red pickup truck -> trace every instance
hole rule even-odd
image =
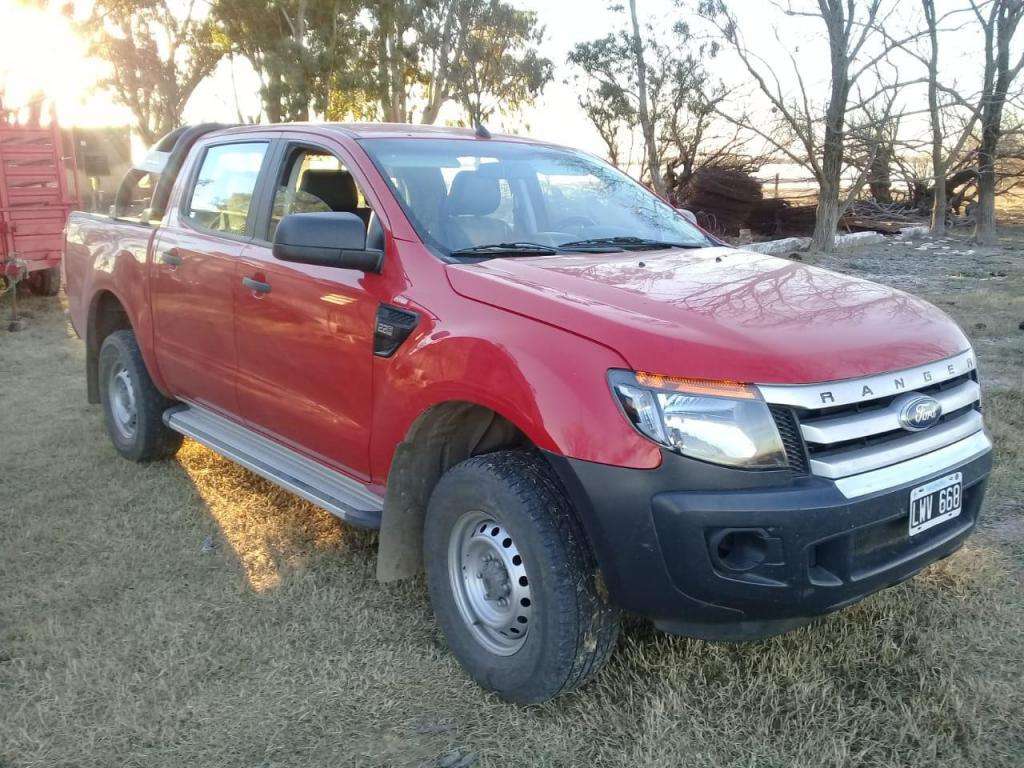
[[[379,528],[379,578],[411,577],[424,570],[434,613],[455,655],[474,680],[514,702],[539,702],[590,680],[612,652],[622,610],[648,618],[664,631],[707,639],[749,640],[784,632],[907,578],[960,547],[975,525],[992,462],[972,346],[956,324],[936,308],[901,291],[795,262],[726,247],[621,172],[581,151],[486,132],[401,125],[284,125],[244,127],[196,126],[169,134],[126,179],[110,217],[75,212],[67,228],[65,275],[73,325],[86,342],[88,397],[103,406],[109,436],[123,456],[141,462],[173,455],[184,434],[358,526]]]

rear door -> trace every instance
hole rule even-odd
[[[237,359],[234,334],[235,273],[238,261],[252,237],[254,196],[269,156],[270,140],[247,138],[228,141],[212,139],[194,147],[191,166],[181,169],[187,179],[177,199],[172,201],[156,242],[150,280],[156,339],[156,360],[161,373],[173,394],[233,415],[239,412],[236,395]]]
[[[372,212],[360,190],[361,181],[339,149],[302,141],[282,143],[254,241],[236,263],[236,342],[238,353],[238,401],[243,417],[254,428],[321,461],[359,477],[368,478],[373,342],[377,301],[373,294],[382,277],[351,270],[283,262],[273,258],[271,243],[278,221],[290,213],[321,211],[351,211],[370,221]],[[373,224],[384,248],[380,223]]]

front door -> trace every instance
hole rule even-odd
[[[343,161],[326,149],[296,145],[283,152],[275,182],[271,214],[265,217],[266,232],[244,251],[236,266],[236,344],[238,359],[237,396],[241,414],[252,427],[323,462],[360,477],[368,478],[374,326],[377,302],[367,293],[367,283],[381,278],[356,271],[283,262],[273,258],[270,243],[279,220],[290,213],[318,211],[351,211],[368,220],[371,212]]]
[[[207,146],[201,153],[198,168],[194,167],[180,207],[171,210],[155,245],[150,282],[156,341],[156,360],[162,376],[176,397],[191,400],[228,414],[238,414],[236,391],[237,362],[234,333],[235,278],[238,261],[250,238],[250,205],[269,145],[266,141],[250,141]]]

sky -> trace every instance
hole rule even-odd
[[[102,64],[87,59],[83,45],[56,10],[42,11],[22,5],[18,0],[0,0],[0,78],[9,104],[22,102],[33,90],[42,90],[54,100],[62,123],[89,127],[130,124],[131,114],[93,86],[103,70]],[[602,36],[624,24],[625,16],[609,10],[607,0],[511,0],[515,5],[535,11],[546,32],[541,52],[555,63],[555,78],[535,104],[516,118],[493,127],[604,154],[604,146],[578,106],[566,55],[576,43]],[[751,46],[767,53],[769,62],[787,77],[793,77],[789,53],[793,51],[802,75],[814,90],[826,86],[827,54],[819,23],[803,19],[785,19],[764,0],[733,0],[732,5]],[[236,121],[239,109],[244,116],[259,113],[258,81],[245,62],[224,60],[214,75],[199,87],[185,110],[186,122]],[[963,67],[963,61],[972,61],[975,42],[967,32],[950,35],[944,42],[949,81],[966,78],[979,67]],[[709,65],[718,77],[735,87],[734,93],[762,111],[737,60],[723,54]],[[672,0],[639,0],[640,16],[662,31],[681,15]],[[940,7],[949,5],[956,0],[939,0]],[[910,8],[909,0],[901,0],[900,8]],[[905,60],[902,66],[912,70],[913,63]],[[146,148],[134,147],[137,155]],[[774,39],[776,27],[781,40]]]

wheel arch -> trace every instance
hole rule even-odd
[[[464,400],[448,400],[431,405],[416,418],[395,450],[388,476],[378,549],[377,576],[383,582],[415,576],[422,570],[422,533],[426,507],[434,487],[449,468],[471,457],[502,449],[535,447],[533,441],[509,418],[488,406]]]
[[[85,333],[87,393],[89,403],[100,404],[99,387],[99,352],[104,340],[112,333],[118,330],[134,330],[127,309],[119,297],[110,289],[103,289],[96,292],[90,302],[87,314]]]

